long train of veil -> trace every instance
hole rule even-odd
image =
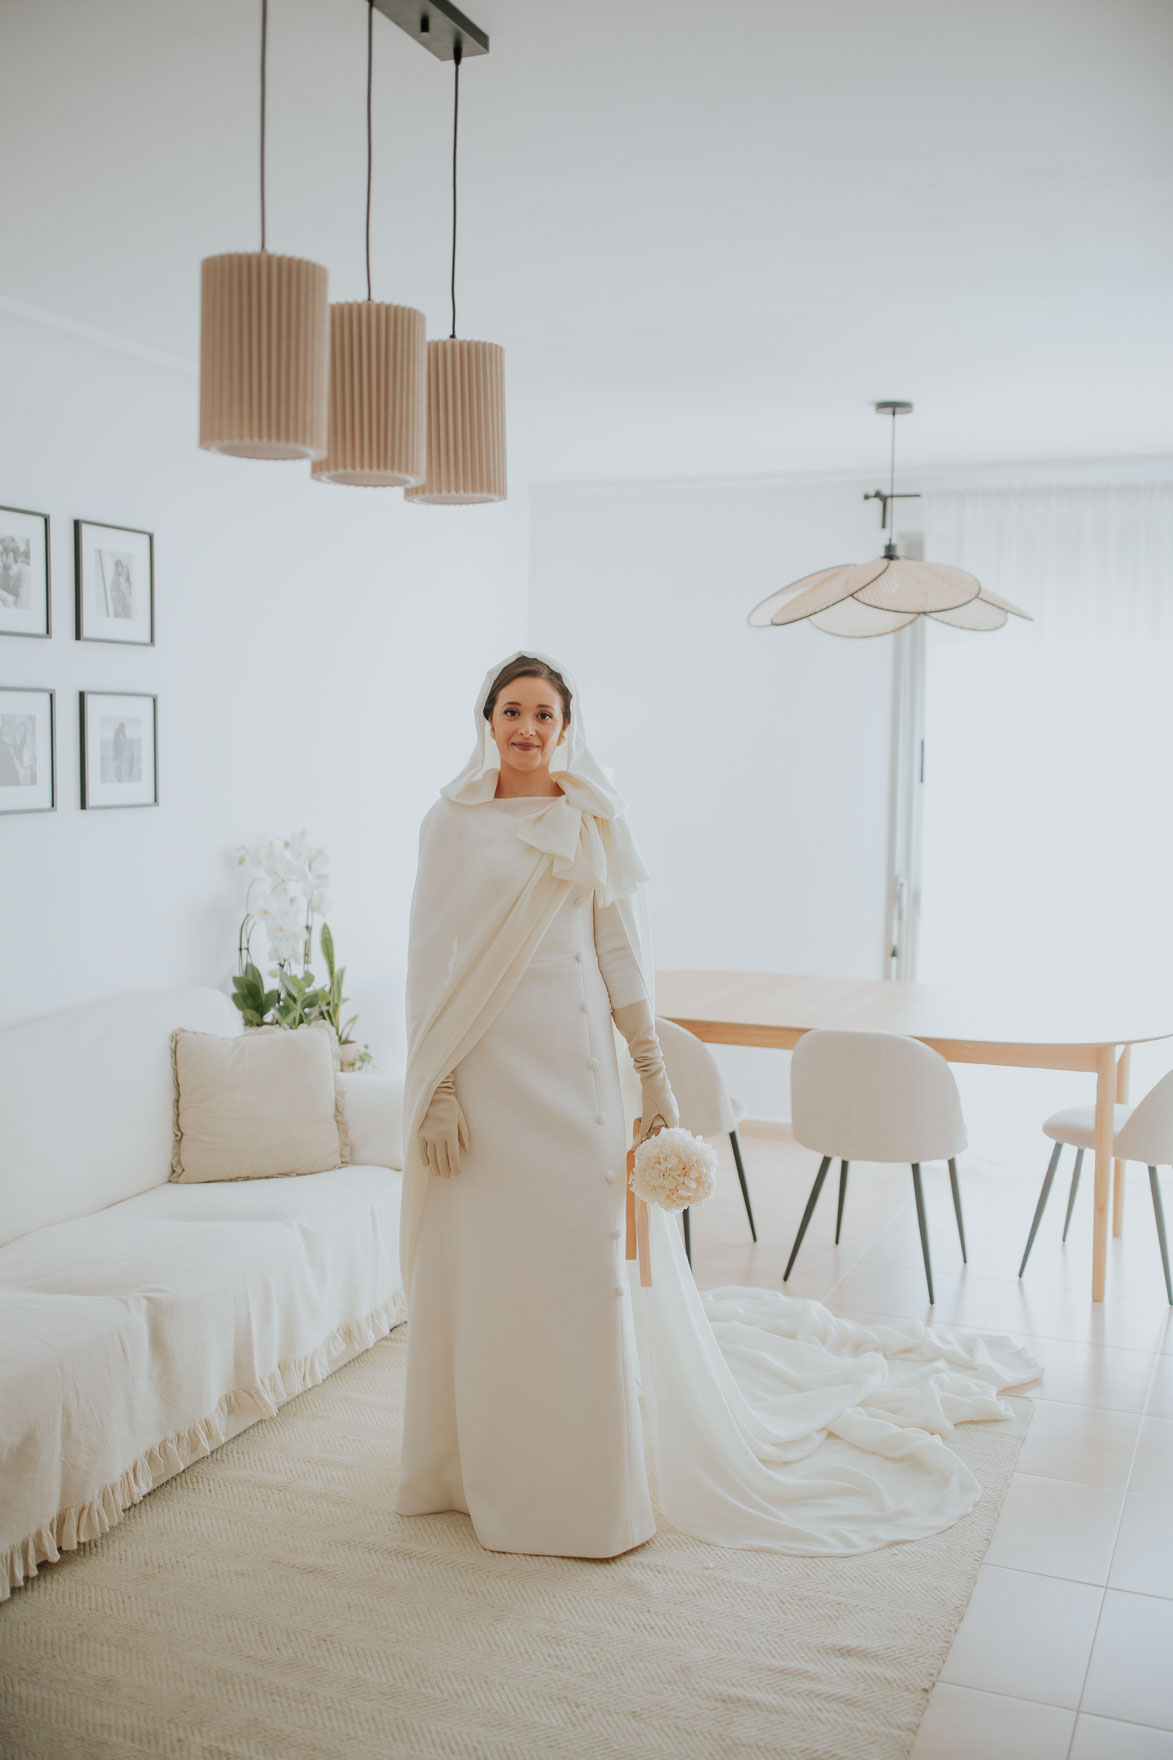
[[[822,1306],[767,1289],[732,1287],[698,1293],[674,1217],[653,1208],[650,1219],[652,1284],[643,1288],[633,1265],[628,1267],[644,1412],[661,1513],[672,1527],[719,1545],[813,1554],[849,1554],[938,1532],[972,1509],[981,1491],[974,1476],[945,1440],[958,1422],[1009,1416],[1000,1392],[1036,1378],[1038,1365],[1008,1338],[954,1340],[913,1321],[868,1326],[835,1318]],[[508,861],[478,837],[484,817],[468,810],[494,798],[498,758],[482,713],[490,685],[513,654],[489,669],[475,703],[473,754],[423,822],[409,959],[405,1169],[401,1255],[408,1285],[428,1172],[418,1152],[418,1129],[435,1085],[471,1049],[507,1001],[565,896],[565,883],[592,886],[601,903],[616,902],[655,1007],[648,883],[620,798],[588,746],[581,700],[568,668],[548,656],[524,649],[560,672],[574,695],[571,722],[554,771],[562,792],[548,807],[516,820]],[[616,1037],[630,1136],[640,1087],[622,1040]],[[492,884],[456,885],[453,878],[488,862]]]

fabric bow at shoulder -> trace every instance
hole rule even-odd
[[[603,819],[581,806],[574,805],[568,793],[552,799],[549,805],[517,821],[517,837],[524,843],[551,856],[553,877],[570,884],[593,890],[602,906],[629,895],[648,876],[624,819]],[[562,778],[564,785],[573,779]]]

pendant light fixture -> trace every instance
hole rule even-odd
[[[371,272],[372,114],[374,0],[368,0],[367,67],[366,301],[336,303],[330,307],[330,367],[328,441],[327,453],[310,467],[313,480],[364,487],[402,487],[423,482],[426,456],[426,324],[423,312],[407,306],[373,302]]]
[[[464,45],[459,34],[453,43],[454,85],[452,176],[451,337],[427,343],[427,458],[425,482],[405,491],[405,500],[430,505],[465,505],[505,500],[507,495],[503,347],[490,342],[456,339],[457,162],[460,76]]]
[[[953,566],[900,558],[894,536],[894,500],[919,496],[895,492],[895,425],[897,416],[912,413],[912,403],[887,399],[874,405],[877,412],[892,417],[889,491],[871,491],[863,499],[880,499],[886,540],[881,557],[869,563],[835,566],[806,576],[770,596],[751,611],[748,621],[754,628],[783,625],[806,620],[827,633],[856,638],[893,633],[923,616],[963,629],[985,631],[1001,628],[1010,614],[1031,621],[1029,614],[982,586],[972,574]]]
[[[261,0],[260,144],[261,251],[223,254],[202,261],[200,396],[200,447],[237,457],[265,459],[319,458],[327,445],[327,272],[320,264],[267,252],[265,169],[268,0]]]

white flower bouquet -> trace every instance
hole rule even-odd
[[[637,1198],[669,1211],[678,1211],[703,1202],[711,1195],[718,1166],[718,1156],[712,1145],[681,1127],[665,1128],[641,1142],[634,1151],[631,1187]]]

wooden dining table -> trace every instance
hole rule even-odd
[[[1112,1163],[1114,1105],[1128,1100],[1131,1046],[1173,1036],[1173,1001],[1104,996],[1093,991],[1020,993],[1007,985],[987,992],[882,979],[872,980],[755,972],[669,970],[656,974],[656,1011],[707,1042],[790,1050],[808,1030],[842,1028],[896,1033],[920,1039],[951,1062],[1079,1071],[1096,1075],[1092,1300],[1104,1300],[1110,1189],[1114,1234],[1122,1233],[1124,1210],[1124,1163]]]

